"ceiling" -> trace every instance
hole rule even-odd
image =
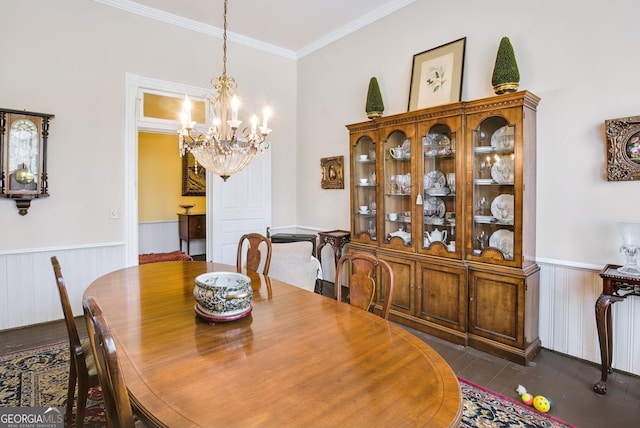
[[[330,43],[415,1],[416,0],[229,0],[227,16],[229,39],[233,40],[232,33],[271,46],[285,55],[297,58]],[[101,3],[185,27],[214,27],[219,30],[223,28],[224,0],[95,0]]]

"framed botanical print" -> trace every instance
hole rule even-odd
[[[623,118],[613,119],[605,121],[605,128],[607,143],[607,180],[614,181],[640,180],[640,116],[634,116]]]
[[[460,101],[461,96],[466,37],[415,55],[414,54],[408,110],[411,111]]]
[[[206,196],[206,169],[197,163],[192,153],[188,152],[182,157],[182,196]]]
[[[344,156],[337,156],[335,157],[321,158],[322,177],[321,184],[322,189],[344,189]]]

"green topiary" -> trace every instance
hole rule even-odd
[[[508,37],[502,37],[497,54],[492,79],[492,84],[496,94],[501,94],[511,92],[515,92],[518,88],[520,77],[518,68],[513,48]]]
[[[372,77],[370,80],[368,90],[366,104],[366,109],[367,117],[371,119],[382,116],[384,109],[384,105],[376,77]]]

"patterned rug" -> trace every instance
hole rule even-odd
[[[31,407],[64,406],[66,399],[69,363],[68,343],[58,343],[43,347],[4,355],[0,355],[0,407]],[[459,378],[464,406],[461,428],[534,428],[538,427],[549,428],[576,428],[547,414],[540,413],[530,407]],[[106,427],[102,403],[102,394],[98,387],[90,389],[87,405],[87,414],[85,418],[85,427]]]

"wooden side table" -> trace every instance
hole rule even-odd
[[[318,232],[320,243],[317,250],[318,258],[322,265],[321,253],[324,246],[329,243],[333,249],[336,266],[342,254],[344,247],[350,240],[350,232],[342,230],[331,230],[333,231]],[[318,293],[322,294],[322,282],[320,282]]]
[[[182,251],[182,244],[185,240],[187,249],[186,253],[190,255],[190,241],[196,239],[206,239],[206,214],[184,214],[178,213],[179,221],[179,237],[180,251]]]
[[[606,382],[608,374],[612,372],[612,357],[613,347],[612,326],[611,305],[616,302],[623,300],[629,296],[640,296],[640,277],[630,276],[618,272],[619,265],[611,265],[607,264],[601,272],[600,276],[603,280],[603,290],[601,294],[598,298],[595,305],[595,312],[602,364],[601,367],[601,380],[593,385],[593,389],[597,394],[607,394],[607,387]]]

